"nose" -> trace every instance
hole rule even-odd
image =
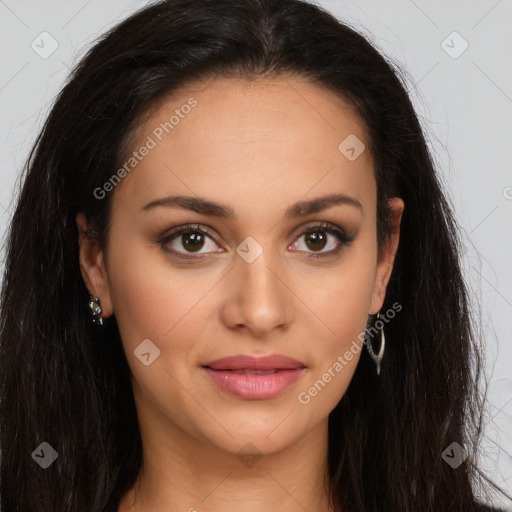
[[[279,328],[284,329],[290,324],[292,317],[292,303],[293,295],[283,269],[275,263],[268,261],[265,250],[252,264],[237,257],[229,280],[226,284],[228,291],[222,309],[222,320],[226,326],[232,329],[249,331],[254,337],[260,338],[265,337],[273,330]]]

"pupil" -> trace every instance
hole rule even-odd
[[[182,234],[182,242],[185,248],[189,249],[192,251],[196,251],[202,248],[204,241],[202,233],[191,233],[187,234]]]
[[[307,238],[308,241],[307,244],[310,249],[322,249],[326,244],[326,237],[320,232],[316,232],[317,231],[310,233],[310,234]],[[312,244],[308,242],[312,239]]]

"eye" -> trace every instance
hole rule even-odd
[[[343,246],[350,244],[354,238],[349,236],[342,230],[329,223],[322,222],[305,228],[299,236],[298,241],[291,245],[293,251],[306,251],[308,257],[316,258],[326,256],[330,256],[339,252]],[[302,237],[304,237],[304,241],[300,242]],[[327,247],[329,250],[322,250]],[[313,250],[313,254],[308,252]]]
[[[199,255],[211,252],[222,252],[217,250],[218,246],[214,240],[208,228],[197,225],[184,225],[178,227],[158,241],[163,248],[168,251],[179,257],[187,258],[191,259],[201,257],[192,255],[195,253]],[[200,252],[203,248],[207,248],[204,252]],[[181,252],[183,248],[186,252]],[[210,243],[208,245],[208,239]]]
[[[213,233],[205,226],[188,224],[175,228],[168,234],[159,239],[158,242],[163,249],[178,257],[188,259],[195,259],[202,258],[202,255],[214,252],[224,252],[215,241]],[[289,246],[293,252],[306,252],[308,257],[317,258],[331,256],[338,253],[344,246],[350,244],[354,238],[346,235],[345,231],[329,223],[321,222],[303,229],[296,242]],[[300,241],[303,236],[305,241]],[[324,250],[327,246],[328,250]]]

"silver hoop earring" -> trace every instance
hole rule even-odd
[[[367,348],[369,353],[376,365],[377,375],[380,375],[380,365],[384,354],[385,346],[385,336],[383,326],[380,330],[380,339],[381,337],[379,352],[378,354],[375,354],[372,347],[371,341],[369,338],[367,341]],[[379,318],[381,313],[377,313],[377,321]]]
[[[102,310],[100,303],[99,297],[93,297],[91,294],[89,304],[89,308],[92,318],[92,323],[96,325],[103,325]]]

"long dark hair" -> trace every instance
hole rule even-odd
[[[99,200],[94,193],[121,166],[121,155],[140,118],[162,96],[189,82],[223,76],[246,78],[298,75],[338,94],[354,106],[368,129],[378,191],[377,219],[379,245],[390,232],[386,199],[399,195],[405,203],[399,247],[383,310],[398,302],[403,308],[386,327],[386,351],[379,378],[370,358],[364,350],[347,392],[329,416],[328,478],[331,503],[343,511],[466,512],[480,510],[476,497],[488,480],[475,464],[482,427],[483,400],[477,385],[482,371],[481,344],[471,319],[469,299],[460,268],[458,230],[449,202],[443,193],[422,130],[406,90],[405,74],[362,36],[320,7],[298,0],[167,0],[145,7],[106,33],[78,64],[62,89],[27,161],[22,186],[8,234],[0,320],[1,499],[5,512],[89,512],[116,511],[121,496],[132,486],[141,467],[142,446],[128,367],[114,315],[100,329],[91,324],[87,303],[89,296],[79,269],[76,212],[83,211],[102,248],[106,247],[112,193]],[[30,454],[45,441],[55,449],[59,457],[44,471]],[[442,452],[455,442],[465,449],[469,456],[457,469],[443,461]]]

